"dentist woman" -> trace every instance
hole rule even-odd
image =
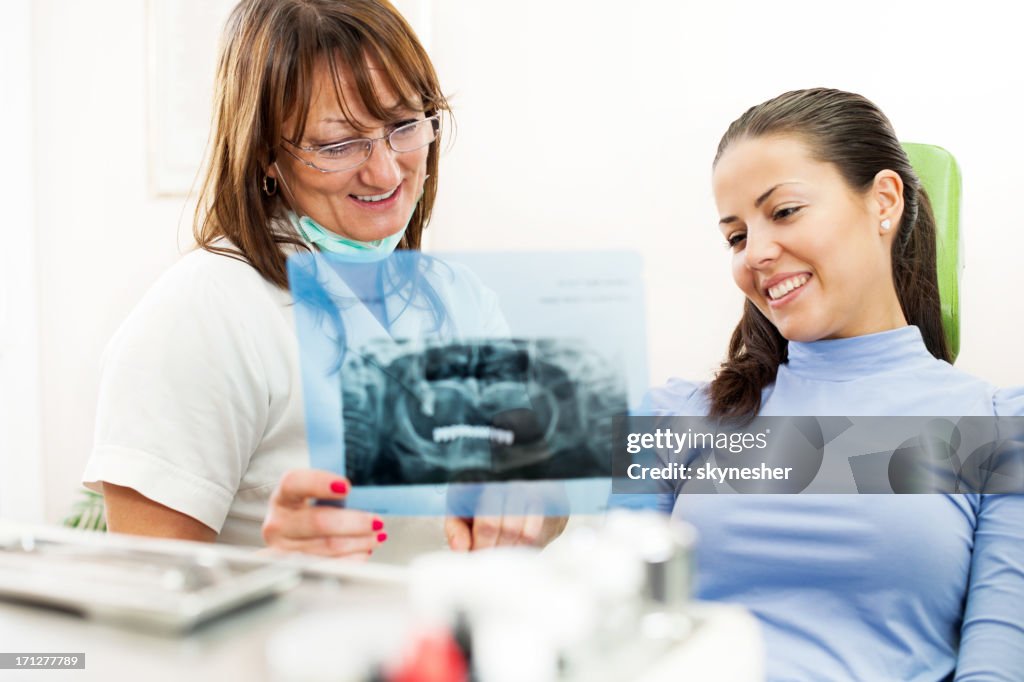
[[[87,485],[103,491],[111,531],[185,539],[267,545],[284,550],[366,559],[382,543],[423,543],[423,525],[402,534],[374,514],[311,504],[315,499],[344,499],[352,484],[334,473],[309,469],[295,324],[285,265],[288,254],[321,250],[360,262],[379,261],[396,249],[418,249],[437,194],[441,123],[449,109],[431,62],[408,24],[386,0],[244,0],[233,10],[225,32],[217,75],[211,152],[194,228],[199,249],[185,256],[160,279],[118,331],[106,352],[99,398],[95,444],[83,478]],[[447,520],[447,541],[455,549],[474,549],[503,544],[542,544],[559,531],[565,521],[530,516]],[[480,337],[503,335],[505,326],[493,296],[468,271],[456,270],[456,276],[428,283],[448,308],[461,334]],[[426,315],[405,324],[425,335],[435,332]]]

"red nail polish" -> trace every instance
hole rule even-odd
[[[343,481],[333,481],[330,486],[331,491],[335,493],[342,494],[346,493],[348,490],[347,484]]]
[[[387,536],[388,537],[386,533],[381,533],[377,535],[377,540],[382,543],[387,540]]]
[[[372,530],[377,531],[383,529],[384,523],[379,519],[374,519],[372,523]]]

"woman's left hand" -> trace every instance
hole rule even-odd
[[[545,546],[563,532],[569,518],[562,516],[524,515],[507,515],[503,516],[447,517],[445,524],[445,532],[450,548],[455,551],[469,551],[501,546],[510,546],[521,545],[539,547]]]

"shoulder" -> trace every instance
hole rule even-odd
[[[932,358],[930,362],[925,365],[925,374],[933,376],[947,382],[963,387],[968,387],[993,393],[997,390],[993,384],[943,360]],[[918,368],[912,368],[915,372]]]
[[[284,319],[280,314],[281,307],[290,301],[290,294],[268,282],[244,260],[203,250],[196,250],[186,254],[160,276],[118,328],[107,347],[106,359],[121,357],[160,357],[195,353],[242,352],[246,349],[255,350],[268,342],[268,326],[276,326],[274,319]]]
[[[824,394],[807,391],[807,386],[785,382],[784,391],[780,385],[779,398],[799,404],[809,395],[814,399],[839,408],[843,413],[860,414],[866,406],[885,414],[924,415],[993,416],[994,397],[998,389],[987,381],[947,362],[923,352],[919,356],[880,372],[867,372],[857,380],[820,387]],[[780,369],[780,379],[786,373]]]
[[[990,416],[999,412],[997,403],[1000,392],[998,388],[986,380],[969,373],[942,360],[935,359],[922,371],[913,373],[913,383],[918,389],[914,391],[935,414],[954,414],[980,416]]]
[[[708,382],[698,382],[677,378],[672,378],[665,385],[650,390],[645,396],[640,411],[645,414],[658,415],[703,416],[707,414],[709,407],[707,395]]]
[[[437,258],[427,255],[425,257],[427,276],[432,284],[440,289],[458,292],[468,296],[479,297],[491,290],[486,287],[478,274],[470,267],[464,263]]]
[[[267,283],[255,268],[240,254],[213,252],[202,249],[196,249],[186,254],[173,265],[158,279],[154,289],[160,291],[196,292],[211,288],[247,289]],[[225,244],[226,250],[231,245]]]
[[[474,336],[507,336],[509,332],[508,324],[501,307],[501,302],[497,293],[483,282],[480,276],[474,269],[463,263],[433,258],[428,256],[427,278],[454,317],[459,334],[466,334]]]
[[[996,415],[1000,416],[1017,417],[1024,417],[1024,386],[1019,386],[1001,389],[996,391],[993,399]]]
[[[232,316],[240,319],[268,306],[278,307],[290,299],[290,295],[266,280],[243,257],[197,249],[186,254],[160,276],[140,302],[131,317],[150,314],[169,315],[171,320],[187,314],[198,316],[209,314]]]

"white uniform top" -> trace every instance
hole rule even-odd
[[[309,467],[298,348],[291,295],[265,280],[252,266],[231,258],[199,250],[186,255],[160,278],[112,338],[104,356],[94,445],[82,482],[96,491],[102,481],[131,488],[151,499],[194,518],[218,532],[220,541],[242,544],[262,544],[260,529],[271,493],[286,469]],[[430,281],[460,327],[460,334],[488,337],[508,334],[495,297],[467,269],[452,265],[454,275]],[[389,522],[390,547],[414,539],[401,537]],[[434,328],[434,321],[421,312],[423,330]],[[438,529],[427,547],[444,543]],[[403,337],[417,324],[412,320],[404,322]],[[380,325],[368,313],[361,321]]]

